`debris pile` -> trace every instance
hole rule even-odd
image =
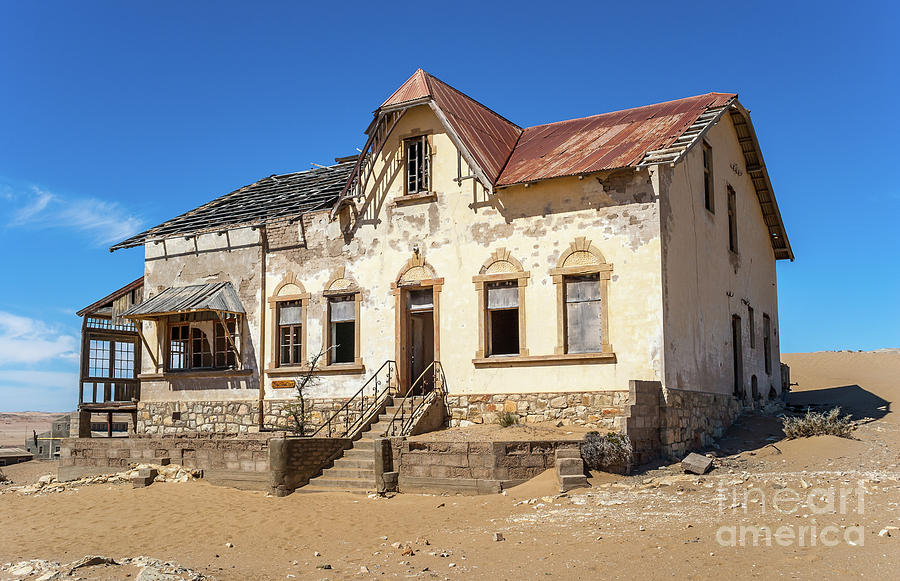
[[[156,472],[153,482],[175,482],[182,483],[202,477],[202,471],[188,468],[173,464],[166,465],[146,464],[141,464],[123,472],[87,477],[76,480],[61,482],[52,474],[41,476],[35,483],[27,485],[10,487],[1,492],[17,492],[27,495],[40,495],[75,490],[82,486],[97,484],[118,483],[130,482],[139,477],[142,471],[152,470]]]
[[[70,563],[61,563],[53,561],[36,559],[14,563],[0,564],[0,578],[28,581],[51,581],[59,579],[92,579],[94,574],[100,574],[105,579],[110,571],[102,572],[93,568],[102,566],[105,570],[110,567],[121,568],[121,578],[129,577],[141,581],[212,581],[212,578],[173,562],[166,562],[145,556],[117,559],[101,556],[89,555]]]

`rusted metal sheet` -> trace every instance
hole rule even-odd
[[[432,76],[429,75],[428,80],[434,101],[444,113],[456,132],[469,149],[475,160],[492,183],[496,183],[502,169],[513,150],[522,131],[519,127],[488,108]]]
[[[216,311],[230,313],[244,314],[245,310],[231,282],[221,282],[199,285],[167,288],[154,297],[123,312],[121,317],[128,318],[150,318],[164,314],[181,313],[200,311]]]
[[[419,68],[392,96],[382,104],[381,109],[397,106],[410,101],[430,97],[444,115],[454,131],[459,137],[489,181],[494,185],[522,132],[521,128],[490,109]]]
[[[532,127],[525,129],[497,182],[498,187],[546,179],[594,172],[637,165],[647,152],[664,148],[671,144],[708,108],[724,106],[735,94],[710,93],[698,96],[626,110]]]
[[[381,105],[379,109],[393,106],[410,101],[430,96],[430,93],[426,79],[427,74],[423,69],[419,69],[402,85]]]

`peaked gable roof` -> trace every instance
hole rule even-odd
[[[514,148],[522,132],[521,128],[482,104],[419,68],[413,75],[390,96],[376,111],[376,115],[380,112],[422,101],[433,102],[436,114],[455,134],[491,183],[495,183]]]

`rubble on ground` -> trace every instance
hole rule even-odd
[[[107,578],[110,567],[121,568],[121,578],[133,578],[137,581],[213,581],[213,578],[180,565],[174,562],[163,561],[145,556],[117,559],[101,556],[89,555],[69,563],[61,563],[53,561],[36,559],[14,563],[0,564],[0,578],[4,579],[28,581],[52,581],[64,579],[81,579],[88,580],[94,578],[93,573],[101,573],[95,568],[104,567],[103,578]]]
[[[175,482],[182,483],[202,477],[202,471],[173,464],[166,465],[148,464],[139,464],[124,472],[92,476],[70,481],[61,482],[52,474],[43,475],[34,483],[28,485],[8,487],[0,492],[0,494],[5,493],[16,492],[27,495],[38,495],[49,494],[67,491],[74,491],[83,486],[98,484],[109,484],[131,482],[142,474],[146,474],[148,470],[157,472],[152,482]]]

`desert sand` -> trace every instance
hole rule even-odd
[[[900,396],[900,353],[817,353],[784,355],[797,384],[789,402],[801,406],[839,404],[861,422],[852,439],[826,437],[781,441],[776,418],[748,415],[722,439],[714,471],[702,477],[683,474],[678,465],[647,467],[628,477],[597,473],[590,487],[559,496],[549,472],[502,495],[473,497],[400,494],[389,499],[347,494],[296,494],[282,498],[212,486],[204,482],[160,483],[138,490],[126,485],[97,485],[45,496],[0,492],[0,564],[37,558],[68,562],[92,553],[120,558],[141,555],[172,561],[221,580],[422,578],[435,579],[761,578],[840,579],[855,577],[895,578],[900,562],[900,527],[900,475],[900,427],[889,405]],[[728,532],[741,526],[786,527],[795,537],[767,543],[747,535],[743,547]],[[21,483],[36,477],[31,463],[4,469],[9,477]],[[124,578],[125,570],[107,567],[83,575],[93,579]],[[846,503],[827,503],[831,490],[839,497],[843,488]],[[800,500],[776,503],[773,497],[792,493]]]
[[[57,413],[37,412],[0,412],[0,447],[8,446],[13,447],[23,447],[26,438],[32,436],[33,431],[39,433],[50,430],[52,421],[63,414],[62,412]]]

